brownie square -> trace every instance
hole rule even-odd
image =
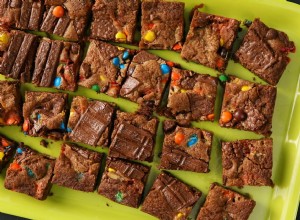
[[[149,193],[146,197],[142,205],[141,210],[162,220],[187,219],[195,203],[197,202],[201,195],[201,192],[193,188],[182,182],[176,178],[164,172],[158,176],[153,185]]]
[[[0,81],[0,126],[5,125],[20,125],[22,121],[22,111],[21,104],[22,100],[20,90],[20,83],[15,81]]]
[[[139,6],[139,0],[96,0],[92,8],[93,19],[90,30],[91,34],[90,37],[96,39],[109,41],[133,43],[134,37],[137,22],[137,18]]]
[[[163,144],[161,160],[160,165],[160,169],[179,170],[183,170],[197,172],[209,172],[209,165],[210,155],[212,144],[212,140],[213,134],[209,132],[196,128],[191,128],[176,126],[176,122],[167,120],[164,123],[164,131],[165,135]],[[173,125],[175,122],[175,126]]]
[[[173,68],[171,76],[171,82],[169,91],[168,102],[167,107],[172,116],[177,119],[200,121],[207,120],[214,121],[214,109],[217,92],[217,85],[218,83],[217,78],[207,75],[202,74],[198,74],[188,70],[184,70]]]
[[[209,191],[205,202],[198,215],[197,220],[201,220],[204,219],[208,220],[225,219],[230,219],[247,220],[249,217],[257,202],[238,193],[223,187],[216,184],[212,184]]]
[[[120,92],[120,96],[121,96],[139,104],[147,103],[152,102],[156,107],[159,106],[171,72],[171,67],[167,65],[166,61],[156,56],[145,51],[140,51],[133,57],[132,61],[129,66],[127,72],[127,77],[124,83],[121,88]]]
[[[27,33],[21,31],[13,30],[9,30],[3,26],[0,26],[1,38],[3,39],[0,43],[0,73],[6,76],[11,78],[18,79],[22,82],[29,82],[31,79],[31,72],[33,68],[34,59],[36,54],[36,50],[38,45],[38,36]]]
[[[27,30],[35,30],[35,31],[39,30],[39,27],[42,19],[44,8],[44,1],[42,0],[33,0],[35,1],[29,0],[16,1],[6,0],[2,0],[0,3],[0,22],[9,26],[11,26],[18,29]]]
[[[73,98],[71,106],[70,113],[67,130],[69,134],[70,139],[75,142],[80,142],[94,146],[108,146],[109,142],[110,132],[112,125],[113,119],[115,112],[115,107],[113,104],[101,101],[94,100],[90,100],[85,97],[77,96]]]
[[[51,34],[57,35],[70,40],[77,41],[81,39],[83,35],[86,28],[90,13],[91,13],[92,2],[89,0],[81,1],[83,0],[45,0],[45,11],[43,16],[43,20],[41,25],[40,30]],[[57,13],[58,10],[61,13]]]
[[[232,48],[234,42],[237,36],[238,31],[240,23],[238,20],[205,13],[199,11],[195,8],[189,31],[182,49],[181,57],[189,61],[192,61],[217,70],[223,72],[225,71]]]
[[[52,183],[77,190],[88,192],[93,192],[94,190],[98,174],[100,169],[101,163],[102,154],[97,152],[82,148],[74,144],[64,143],[61,148],[60,156],[56,161],[54,169],[54,175],[52,179]]]
[[[112,157],[144,161],[152,161],[155,143],[155,137],[157,129],[158,123],[158,118],[149,118],[143,115],[135,113],[129,113],[117,111],[117,116],[114,122],[114,128],[112,134],[112,141],[109,150],[109,156]]]
[[[108,156],[106,163],[106,167],[100,184],[98,189],[98,193],[112,200],[121,204],[136,208],[139,206],[141,198],[148,175],[150,168],[146,166],[136,163],[114,158],[109,158]]]
[[[272,156],[273,140],[270,138],[264,138],[266,139],[254,140],[241,140],[230,142],[222,142],[222,154],[223,176],[223,184],[227,186],[236,186],[241,187],[245,185],[260,186],[272,186],[274,185],[271,179],[272,173]]]
[[[101,41],[91,40],[86,56],[81,65],[80,70],[79,85],[92,89],[97,92],[102,92],[114,97],[118,97],[120,89],[126,75],[127,69],[134,51],[120,47],[109,44]]]
[[[32,83],[38,86],[47,87],[52,87],[64,90],[75,91],[77,87],[77,82],[79,66],[79,61],[81,53],[81,49],[79,44],[75,43],[53,40],[44,37],[42,41],[41,41],[37,51],[37,55],[35,61],[35,66],[32,81]]]
[[[0,174],[3,168],[4,170],[4,168],[13,156],[17,145],[15,142],[10,140],[2,135],[0,135]]]
[[[295,47],[294,42],[290,41],[288,37],[285,33],[267,26],[262,22],[258,19],[254,19],[246,34],[240,47],[235,54],[235,59],[239,62],[246,68],[270,84],[275,85],[277,84],[290,60],[288,56],[287,56],[289,52],[295,52]]]
[[[25,102],[23,106],[23,116],[24,118],[23,131],[27,134],[34,137],[43,137],[52,139],[56,140],[60,140],[64,138],[65,134],[66,111],[67,105],[68,94],[59,93],[41,92],[37,92],[25,91]]]
[[[252,131],[265,136],[270,136],[272,132],[271,133],[272,123],[272,118],[275,104],[276,94],[277,92],[275,87],[267,85],[262,85],[257,83],[253,83],[248,81],[233,77],[230,77],[228,82],[226,82],[225,92],[223,98],[220,120],[219,121],[220,126],[225,127],[235,128],[243,130]]]
[[[6,173],[5,182],[4,184],[5,188],[13,191],[26,194],[40,200],[45,200],[50,192],[51,186],[51,180],[55,163],[55,159],[53,159],[48,156],[39,153],[29,148],[30,147],[20,145],[17,150],[13,163],[11,163]]]
[[[142,1],[142,14],[141,23],[142,27],[141,32],[142,37],[139,46],[142,49],[168,49],[177,51],[180,51],[182,47],[183,36],[184,30],[184,8],[185,4],[182,2],[174,2],[152,1]]]

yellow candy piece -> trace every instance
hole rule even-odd
[[[154,32],[150,30],[149,29],[143,37],[144,40],[149,42],[153,42],[155,40],[156,36]]]
[[[106,77],[102,75],[100,75],[100,81],[106,81]]]
[[[122,51],[126,49],[125,48],[117,46],[118,50]]]
[[[220,42],[220,46],[223,46],[224,45],[224,41],[221,37]]]
[[[1,161],[4,156],[4,153],[2,152],[0,152],[0,159]]]
[[[116,172],[116,170],[112,168],[108,168],[108,171],[111,172]]]
[[[183,89],[181,89],[180,92],[182,93],[186,93],[187,91]]]
[[[242,86],[241,91],[247,91],[251,89],[251,87],[249,86]]]
[[[176,217],[178,219],[179,219],[183,216],[183,212],[182,214],[181,212],[177,214]]]
[[[116,33],[118,34],[115,35],[115,39],[120,42],[126,42],[126,34],[120,31]]]
[[[7,44],[8,44],[9,40],[9,35],[8,34],[4,32],[0,32],[0,43]]]

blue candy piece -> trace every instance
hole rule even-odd
[[[23,132],[25,136],[28,135],[28,132]]]
[[[66,130],[66,127],[64,122],[63,121],[60,125],[60,127],[62,130]]]
[[[118,57],[116,57],[112,59],[112,61],[113,65],[114,65],[118,67],[120,65],[120,61]]]
[[[34,172],[30,169],[30,168],[26,167],[25,168],[27,172],[27,175],[31,177],[32,178],[36,177],[35,176]]]
[[[160,67],[162,74],[169,74],[171,70],[170,71],[170,67],[166,64],[161,64]]]
[[[194,134],[190,136],[188,140],[187,145],[188,147],[192,147],[194,145],[198,142],[198,139],[197,135]]]
[[[124,69],[125,67],[125,65],[124,64],[120,64],[119,68],[120,66],[120,69]]]
[[[18,149],[16,150],[18,154],[22,154],[23,152],[24,151],[20,148],[16,148]]]
[[[123,54],[122,59],[124,60],[128,59],[130,55],[128,51],[125,51]]]
[[[41,119],[41,115],[39,113],[37,116],[38,121],[39,120]]]
[[[67,132],[70,133],[72,132],[72,129],[68,127],[67,128]]]
[[[54,80],[54,87],[60,87],[61,83],[61,77],[56,77]]]

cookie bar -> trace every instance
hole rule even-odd
[[[168,66],[166,61],[156,56],[145,51],[139,51],[133,58],[131,63],[128,68],[127,73],[127,77],[124,83],[121,88],[120,92],[120,96],[130,100],[139,104],[149,102],[153,103],[156,107],[159,106],[170,75],[172,67]]]
[[[216,78],[211,76],[202,74],[198,74],[188,70],[184,70],[173,68],[172,70],[170,87],[169,92],[167,108],[173,117],[177,119],[189,120],[198,121],[207,120],[214,121],[214,109],[217,92],[217,86],[218,82]]]
[[[118,97],[120,89],[126,75],[127,69],[134,51],[120,47],[115,46],[104,42],[95,40],[91,40],[86,56],[81,65],[80,70],[79,85],[90,88],[97,92],[102,92],[114,97]]]
[[[229,77],[229,81],[226,84],[223,100],[220,119],[219,124],[223,127],[235,128],[243,130],[251,131],[267,136],[271,135],[272,122],[272,118],[275,104],[276,94],[276,88],[272,86],[266,85],[262,85],[257,83],[253,83],[248,81],[233,77]]]
[[[209,132],[196,128],[192,128],[184,127],[177,126],[175,121],[166,120],[164,123],[164,131],[165,135],[163,144],[161,160],[160,165],[160,169],[179,170],[183,170],[197,172],[209,172],[209,165],[210,155],[212,144],[212,140],[213,134]]]
[[[82,148],[74,144],[64,143],[61,148],[60,156],[56,161],[54,169],[54,175],[52,179],[52,183],[77,190],[88,192],[93,192],[94,190],[101,163],[102,154],[97,152]]]
[[[186,219],[190,213],[195,203],[197,202],[201,195],[201,192],[200,192],[177,179],[169,174],[163,172],[158,176],[153,185],[149,193],[146,197],[142,205],[141,210],[162,220]]]
[[[208,220],[225,219],[230,219],[247,220],[249,217],[256,204],[255,201],[242,195],[238,193],[223,187],[216,184],[212,184],[209,191],[205,202],[198,215],[197,220],[201,220],[204,219]]]
[[[217,70],[223,72],[225,71],[232,48],[235,39],[236,39],[240,23],[238,20],[210,14],[205,13],[201,12],[196,8],[194,11],[193,17],[190,26],[190,28],[181,52],[181,57],[189,61],[192,61]]]
[[[139,164],[119,159],[113,158],[107,158],[105,170],[100,184],[98,189],[98,193],[118,203],[132,207],[138,208],[150,168],[146,166]]]
[[[185,4],[182,2],[175,2],[153,1],[142,1],[142,15],[141,22],[142,28],[141,33],[142,37],[139,46],[142,49],[167,49],[171,50],[180,51],[182,47],[183,36],[184,30],[184,8]]]
[[[132,43],[134,39],[134,35],[136,27],[137,22],[137,18],[139,6],[139,0],[96,0],[92,8],[93,19],[90,30],[91,34],[90,37],[94,39],[104,40],[108,41],[123,42]]]
[[[71,105],[70,114],[67,130],[68,130],[70,139],[76,142],[80,142],[94,146],[108,146],[109,143],[110,131],[112,124],[115,111],[115,107],[113,104],[101,101],[87,99],[86,97],[77,96],[74,97]]]
[[[262,186],[272,186],[274,185],[271,179],[272,173],[272,154],[273,142],[271,138],[264,138],[266,139],[254,140],[241,140],[230,142],[222,142],[222,154],[223,176],[223,184],[227,186],[236,186],[241,187],[245,185]]]
[[[23,131],[30,136],[48,138],[56,140],[60,140],[64,138],[65,134],[66,126],[66,114],[68,94],[59,93],[41,92],[37,92],[25,91],[25,101],[23,107],[23,116],[24,118]]]
[[[155,139],[158,123],[158,119],[153,117],[154,118],[149,118],[143,115],[135,113],[130,113],[122,112],[118,111],[116,118],[114,122],[114,128],[112,134],[112,141],[109,150],[109,156],[113,157],[145,161],[152,161],[153,157],[153,153],[155,144]]]
[[[5,125],[20,125],[22,121],[22,113],[21,102],[22,100],[20,90],[20,86],[19,82],[13,81],[0,81],[0,126]]]
[[[290,41],[288,37],[285,33],[267,26],[259,19],[256,18],[251,24],[245,37],[244,38],[242,43],[235,55],[236,60],[242,64],[246,68],[270,84],[275,85],[278,83],[290,60],[288,56],[287,56],[289,52],[295,52],[295,47],[294,42]]]
[[[39,200],[45,200],[50,192],[51,186],[51,180],[54,168],[55,160],[45,155],[39,153],[33,150],[26,146],[20,145],[17,149],[15,157],[13,163],[11,163],[6,173],[5,182],[4,184],[5,188],[13,191],[26,194],[35,198]]]

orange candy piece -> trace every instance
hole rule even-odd
[[[9,145],[10,144],[6,141],[8,140],[6,140],[2,138],[2,139],[1,143],[3,147],[8,147]]]
[[[53,10],[52,12],[53,16],[58,17],[56,18],[60,18],[63,17],[64,13],[64,8],[61,6],[56,6]]]
[[[174,67],[175,65],[173,62],[169,61],[167,61],[166,64],[170,67]]]
[[[181,144],[185,137],[183,133],[179,132],[175,134],[174,140],[176,144]]]
[[[183,49],[182,48],[182,46],[178,43],[174,45],[172,49],[176,51]]]
[[[154,25],[153,23],[149,23],[148,25],[148,29],[153,29]]]
[[[23,131],[27,132],[29,129],[29,121],[27,120],[25,120],[23,124]]]
[[[8,119],[6,120],[6,124],[9,125],[16,125],[20,123],[21,121],[21,120],[20,116],[14,113],[10,114]]]
[[[18,164],[14,162],[14,164],[13,162],[10,166],[10,168],[14,170],[18,170],[21,169],[21,166]]]
[[[232,120],[232,114],[230,112],[226,111],[222,112],[222,113],[220,118],[221,122],[226,123]]]
[[[179,80],[180,78],[180,74],[176,72],[172,72],[172,78],[171,76],[172,80]]]
[[[211,114],[207,115],[207,118],[212,121],[214,120],[214,114]]]
[[[223,59],[218,59],[216,63],[216,65],[218,69],[222,69],[224,67],[225,63]]]

